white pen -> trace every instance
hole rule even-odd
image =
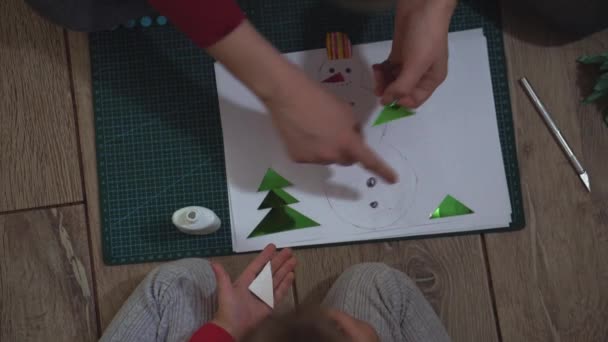
[[[587,173],[576,157],[555,123],[541,101],[536,94],[528,80],[524,76],[520,81],[522,86],[529,96],[532,102],[536,108],[551,132],[560,145],[566,155],[588,191],[590,191],[590,181]]]

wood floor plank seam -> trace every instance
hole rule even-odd
[[[498,339],[499,342],[503,342],[503,337],[500,325],[497,306],[496,301],[496,297],[495,292],[490,265],[487,249],[486,238],[486,234],[481,234],[482,253],[486,271],[488,286],[492,308],[492,312],[494,317]]]
[[[68,70],[68,77],[71,96],[71,101],[75,126],[76,139],[76,143],[78,159],[78,164],[80,172],[81,191],[83,202],[86,206],[87,202],[85,186],[84,175],[84,168],[82,158],[82,152],[80,135],[79,126],[79,121],[77,113],[78,108],[76,101],[76,96],[74,84],[74,76],[73,72],[71,56],[70,51],[70,44],[67,30],[63,29],[64,44],[65,50],[66,59]]]
[[[30,211],[50,209],[59,208],[63,208],[72,206],[85,204],[85,201],[81,200],[79,201],[62,203],[49,205],[29,207],[27,208],[23,208],[11,210],[0,211],[0,216],[5,215],[20,213]]]
[[[89,249],[91,273],[92,293],[93,301],[95,308],[95,320],[96,324],[97,336],[100,338],[103,331],[102,330],[101,313],[99,303],[97,288],[97,275],[94,263],[93,243],[91,234],[92,234],[90,222],[89,217],[88,205],[84,203],[85,209],[84,217],[87,234],[87,240]]]
[[[74,83],[74,76],[68,32],[66,29],[63,29],[65,52],[68,67],[69,81],[73,113],[75,123],[77,151],[78,155],[78,164],[80,171],[80,177],[83,202],[85,209],[84,217],[85,219],[85,226],[87,233],[87,242],[90,259],[92,290],[92,294],[95,312],[96,333],[99,338],[102,333],[101,324],[101,315],[97,293],[97,276],[94,264],[92,233],[89,217],[89,211],[86,193],[85,173],[82,155],[82,146],[80,132],[80,124],[78,116],[78,107]]]

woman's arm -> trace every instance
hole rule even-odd
[[[300,70],[289,62],[263,37],[257,31],[246,19],[229,34],[211,46],[207,48],[207,52],[222,64],[266,104],[282,92],[281,90],[289,81],[303,76]]]
[[[245,18],[243,13],[234,0],[148,0],[150,5],[167,17],[183,32],[195,43],[202,48],[206,48],[214,44],[238,27]]]
[[[244,21],[239,27],[207,50],[261,99],[272,114],[273,120],[286,144],[287,150],[292,159],[298,162],[324,164],[338,163],[344,165],[358,163],[392,183],[397,182],[397,174],[365,144],[358,125],[350,107],[322,89],[317,83],[310,80],[303,72],[288,61],[265,39],[253,27],[248,21]]]
[[[263,38],[247,20],[233,0],[150,0],[152,5],[169,18],[174,24],[188,35],[200,46],[204,48],[262,100],[272,115],[273,121],[285,143],[287,151],[294,161],[306,163],[350,165],[354,163],[358,163],[392,183],[397,181],[397,176],[393,170],[366,145],[353,112],[349,106],[321,89],[318,83],[312,81],[301,71],[285,59],[267,40]]]

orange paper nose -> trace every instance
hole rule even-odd
[[[322,81],[322,83],[335,83],[344,82],[345,80],[341,73],[339,72],[335,74]]]

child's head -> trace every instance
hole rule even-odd
[[[279,315],[274,315],[265,320],[250,333],[244,340],[244,342],[276,342],[280,341],[299,342],[379,342],[379,340],[375,331],[370,325],[365,322],[356,319],[342,312],[334,310],[324,310],[317,308],[305,308],[297,311]]]

